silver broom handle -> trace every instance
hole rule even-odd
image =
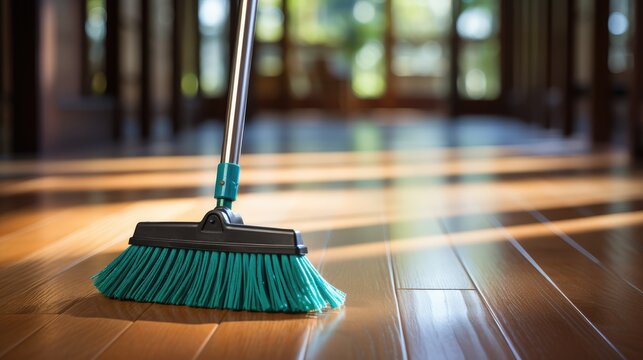
[[[237,27],[237,36],[234,48],[234,52],[231,75],[229,83],[229,91],[228,104],[226,116],[226,123],[221,156],[221,163],[231,163],[238,164],[241,151],[248,92],[250,72],[251,72],[252,52],[254,36],[257,5],[257,0],[240,0],[240,9]]]

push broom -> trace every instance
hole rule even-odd
[[[345,294],[324,280],[305,256],[307,249],[298,230],[245,225],[241,217],[230,209],[237,196],[240,168],[238,164],[241,149],[250,70],[257,0],[240,0],[240,11],[230,84],[226,123],[220,164],[218,165],[215,189],[216,207],[207,213],[200,222],[140,222],[129,241],[130,246],[104,269],[93,277],[96,288],[108,297],[117,299],[212,308],[273,312],[306,312],[339,307],[344,303]]]

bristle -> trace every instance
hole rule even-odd
[[[95,286],[106,296],[118,299],[224,309],[275,312],[307,312],[340,307],[344,302],[345,294],[328,283],[317,271],[305,256],[216,252],[196,250],[139,246],[130,246],[102,271],[93,276]]]

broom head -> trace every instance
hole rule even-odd
[[[206,214],[201,222],[143,222],[138,224],[134,234],[130,239],[130,246],[104,269],[93,277],[96,288],[106,296],[117,299],[212,308],[273,312],[307,312],[340,307],[344,302],[345,294],[328,283],[318,272],[305,256],[307,250],[297,230],[244,225],[241,217],[224,207],[218,207]]]

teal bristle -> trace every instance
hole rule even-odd
[[[93,276],[95,286],[108,297],[117,299],[211,308],[271,312],[307,312],[340,307],[344,302],[346,294],[327,283],[305,256],[244,253],[232,253],[197,250],[140,246],[130,246],[102,271]]]

